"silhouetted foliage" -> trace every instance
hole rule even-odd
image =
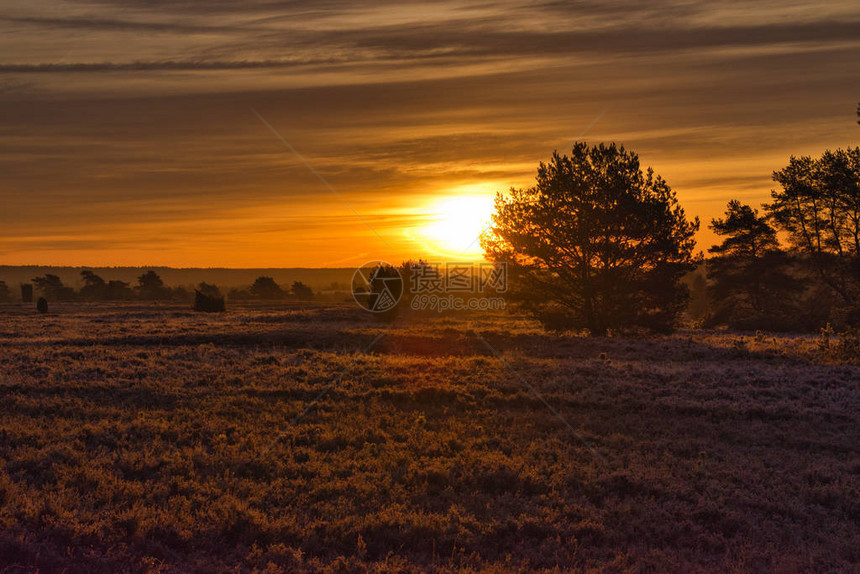
[[[218,295],[212,295],[211,292],[205,293],[198,289],[199,290],[195,290],[195,296],[193,310],[200,312],[221,312],[225,311],[225,299],[218,291]]]
[[[401,307],[400,302],[404,292],[403,279],[397,267],[386,264],[379,264],[369,276],[367,284],[362,287],[366,295],[365,299],[367,308],[374,310],[376,318],[389,321],[395,319]]]
[[[33,284],[21,284],[21,291],[22,301],[25,303],[31,303],[33,300]]]
[[[9,302],[11,297],[9,296],[11,295],[10,290],[5,281],[0,281],[0,302]]]
[[[48,300],[44,297],[40,297],[37,302],[37,311],[42,314],[46,314],[48,311]]]
[[[110,300],[125,300],[133,298],[133,292],[128,282],[116,280],[109,280],[105,289],[105,299]]]
[[[66,287],[57,275],[47,274],[45,276],[33,278],[33,282],[37,291],[47,300],[60,301],[66,301],[74,299],[75,295],[74,290],[70,287]]]
[[[163,300],[171,298],[171,290],[165,286],[159,275],[154,270],[149,270],[137,278],[138,280],[137,292],[142,299],[149,300]]]
[[[850,315],[860,302],[860,147],[824,152],[820,158],[792,157],[787,168],[774,172],[773,177],[782,189],[772,191],[772,202],[765,207],[779,227],[787,233],[794,248],[804,255],[819,279],[837,296],[845,314]]]
[[[221,290],[215,285],[204,282],[200,282],[195,290],[207,296],[217,298],[222,296]]]
[[[80,272],[84,283],[79,292],[82,298],[92,300],[105,298],[107,291],[107,284],[102,278],[90,270],[84,270]]]
[[[689,222],[668,184],[650,169],[643,172],[636,154],[614,144],[591,147],[578,141],[569,157],[555,153],[548,164],[540,163],[535,187],[511,190],[510,198],[498,194],[492,228],[480,240],[488,259],[508,263],[510,283],[509,299],[535,314],[549,329],[587,328],[594,335],[606,334],[607,330],[640,327],[660,331],[671,331],[677,316],[684,308],[688,294],[679,279],[694,268],[694,235],[699,226],[698,218]]]
[[[708,260],[707,269],[712,307],[707,324],[724,324],[734,328],[780,330],[804,328],[803,316],[797,302],[803,286],[791,273],[792,261],[788,254],[780,249],[776,231],[756,210],[733,199],[728,203],[724,218],[713,219],[710,228],[719,236],[724,238],[721,244],[708,249],[714,256]]]
[[[294,298],[301,300],[308,300],[312,299],[314,295],[313,291],[310,287],[299,281],[297,281],[292,284],[291,289],[291,293]]]
[[[262,276],[256,279],[250,289],[250,293],[254,298],[263,299],[278,299],[283,298],[284,293],[280,286],[275,281],[272,277]]]
[[[708,251],[716,255],[720,255],[757,258],[768,252],[779,250],[779,245],[775,229],[770,225],[765,217],[759,216],[758,211],[747,205],[742,204],[737,200],[732,200],[728,203],[724,218],[714,218],[709,226],[717,235],[725,238],[721,244],[711,247]]]

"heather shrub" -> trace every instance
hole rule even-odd
[[[304,303],[300,312],[286,304],[234,303],[234,313],[221,317],[193,314],[187,303],[72,304],[45,318],[9,307],[0,336],[0,545],[0,572],[270,571],[355,572],[664,571],[854,571],[858,558],[858,463],[848,455],[860,440],[856,420],[860,368],[821,354],[808,338],[780,337],[774,342],[748,336],[736,350],[737,334],[701,330],[671,337],[599,338],[546,334],[536,321],[503,313],[437,317],[403,313],[392,326],[371,322],[361,310]],[[846,356],[857,336],[830,334],[830,348]],[[497,349],[503,361],[488,351],[475,332]]]

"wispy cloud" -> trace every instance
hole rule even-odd
[[[174,60],[156,61],[138,61],[125,63],[109,62],[46,63],[36,64],[0,64],[0,73],[19,74],[60,72],[60,73],[77,72],[85,73],[96,72],[138,72],[161,71],[221,71],[269,68],[293,68],[299,66],[328,64],[337,62],[331,58],[327,60],[291,60],[272,61],[268,60],[258,61],[178,61]]]
[[[361,222],[340,218],[336,200],[296,161],[287,161],[247,111],[253,105],[274,125],[289,125],[291,142],[375,226],[413,227],[430,197],[495,182],[501,190],[530,183],[536,164],[557,148],[563,151],[612,102],[612,107],[587,131],[587,140],[621,140],[668,178],[691,214],[712,217],[729,197],[767,198],[770,174],[789,156],[857,142],[854,112],[860,88],[860,9],[855,2],[741,1],[688,2],[576,1],[420,2],[246,2],[42,0],[10,7],[0,19],[0,227],[5,262],[38,259],[40,240],[47,253],[96,253],[106,245],[125,245],[137,225],[148,225],[170,262],[192,260],[201,239],[229,265],[242,265],[252,251],[258,264],[275,248],[279,260],[301,265],[337,260],[372,247]],[[405,239],[392,253],[375,254],[388,259],[418,255]],[[93,240],[74,241],[75,229]]]

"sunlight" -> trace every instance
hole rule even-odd
[[[452,259],[481,259],[482,251],[477,238],[489,224],[493,209],[493,194],[487,192],[465,191],[460,195],[442,197],[428,207],[428,223],[418,231],[418,239],[431,251],[436,255],[442,255]]]

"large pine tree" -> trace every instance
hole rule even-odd
[[[576,142],[570,156],[554,154],[548,164],[540,163],[535,186],[524,189],[512,189],[509,196],[498,194],[491,229],[481,238],[487,259],[508,263],[511,280],[511,299],[537,316],[550,329],[587,329],[595,335],[630,327],[639,327],[669,332],[687,299],[687,291],[679,279],[693,267],[694,236],[699,226],[698,218],[689,222],[669,185],[649,168],[643,172],[637,155],[616,144],[592,146]]]

